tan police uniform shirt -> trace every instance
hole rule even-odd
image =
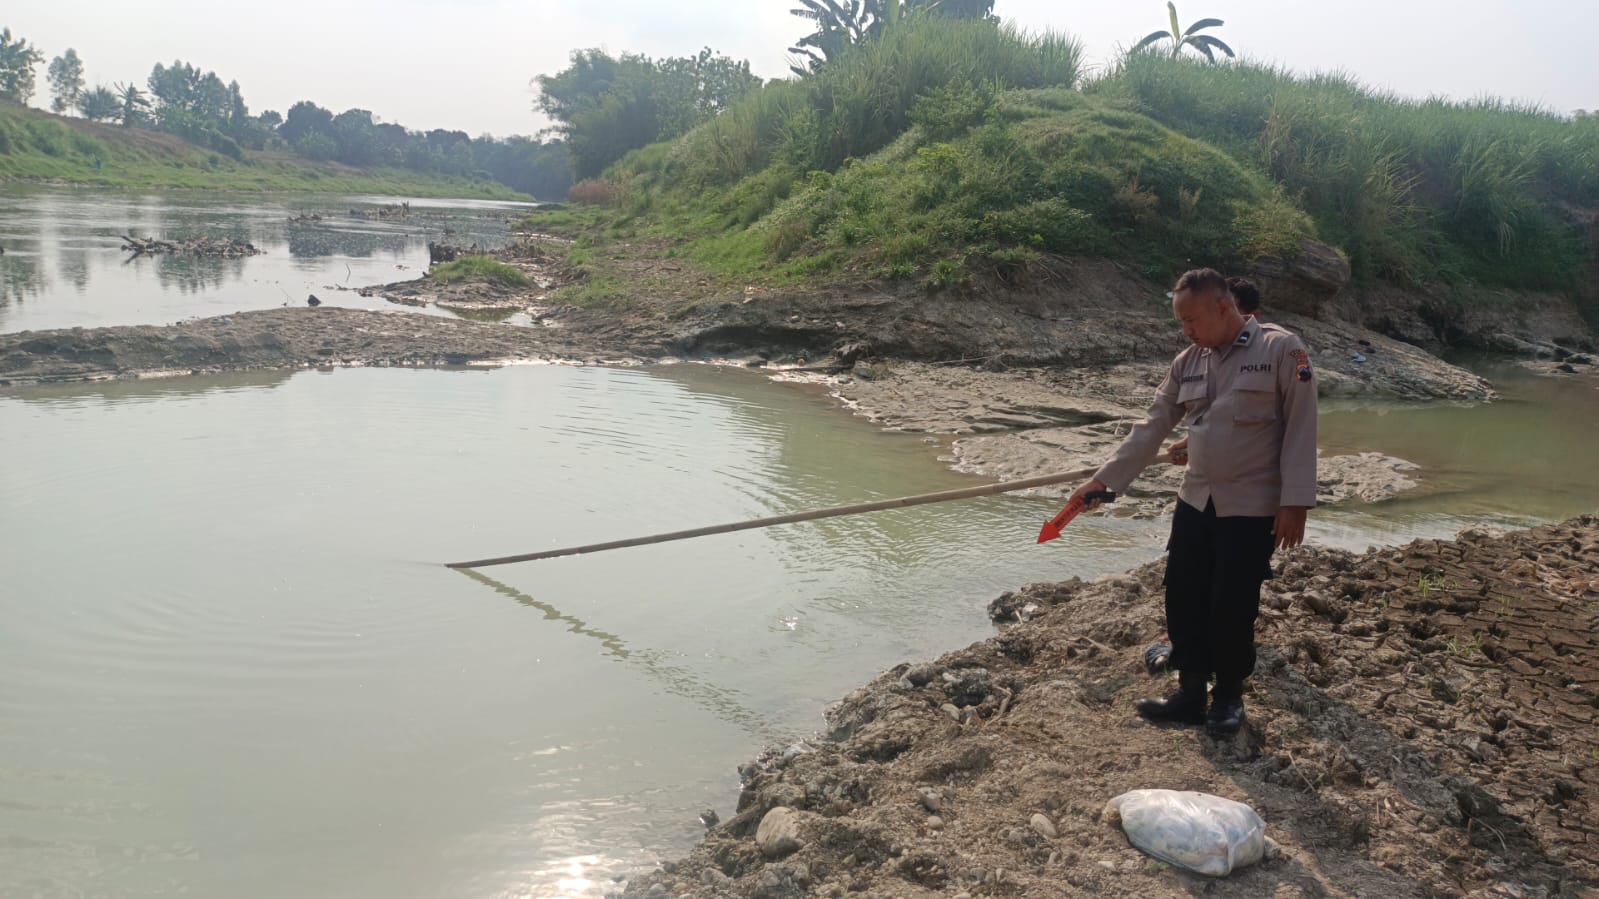
[[[1188,423],[1189,459],[1179,497],[1201,511],[1213,500],[1217,516],[1275,516],[1283,506],[1312,507],[1316,501],[1316,435],[1317,391],[1308,357],[1300,338],[1285,329],[1250,318],[1232,345],[1219,349],[1191,346],[1176,357],[1144,421],[1137,425],[1096,477],[1107,488],[1121,493],[1157,455],[1162,441],[1180,420]]]

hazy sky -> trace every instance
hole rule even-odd
[[[450,128],[477,134],[532,134],[547,124],[533,110],[532,76],[563,69],[571,49],[593,47],[663,56],[690,55],[705,46],[750,62],[756,74],[773,78],[787,74],[787,47],[807,30],[803,21],[790,15],[791,0],[438,0],[268,0],[261,2],[150,0],[128,3],[7,0],[0,22],[41,49],[47,60],[72,46],[85,61],[87,83],[126,81],[143,85],[153,64],[180,59],[239,83],[252,112],[280,111],[305,98],[337,112],[356,106],[413,129]],[[1341,68],[1368,84],[1412,96],[1442,94],[1461,99],[1489,95],[1536,103],[1561,111],[1599,108],[1599,59],[1591,40],[1599,31],[1597,0],[1187,0],[1177,6],[1184,25],[1200,17],[1223,18],[1227,25],[1211,32],[1251,58],[1274,61],[1303,72]],[[1064,30],[1082,39],[1089,64],[1096,66],[1167,21],[1164,0],[996,0],[996,13],[1027,28]],[[35,106],[49,103],[44,64],[39,66]]]

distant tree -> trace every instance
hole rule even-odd
[[[295,152],[299,155],[315,161],[328,161],[334,159],[338,151],[338,145],[330,136],[319,132],[306,132],[296,140],[292,142]]]
[[[812,22],[816,30],[800,39],[788,50],[800,58],[799,63],[790,66],[792,71],[802,76],[821,67],[826,60],[836,58],[848,46],[859,43],[865,39],[870,15],[860,0],[800,0],[801,8],[792,9],[791,14]]]
[[[120,124],[124,127],[144,127],[150,123],[149,112],[151,104],[147,96],[134,84],[118,84],[114,86],[120,106]]]
[[[636,53],[613,57],[601,49],[574,51],[568,68],[554,75],[540,75],[535,80],[540,88],[539,106],[556,124],[568,147],[580,177],[592,177],[631,150],[681,134],[726,107],[762,82],[751,73],[747,61],[735,61],[706,48],[695,56],[654,60]]]
[[[242,91],[237,81],[233,80],[227,85],[226,110],[226,119],[232,130],[242,130],[247,129],[252,125],[247,105],[242,95]]]
[[[331,136],[337,146],[336,157],[339,161],[352,166],[363,167],[372,165],[378,161],[378,132],[371,112],[363,109],[350,109],[334,117],[331,123]]]
[[[799,0],[801,8],[792,9],[791,14],[812,22],[816,30],[800,39],[788,50],[799,57],[798,63],[791,65],[791,71],[802,76],[815,71],[849,46],[880,37],[885,31],[916,15],[924,15],[958,19],[976,19],[991,18],[995,0]]]
[[[20,105],[26,105],[35,88],[35,76],[34,67],[44,60],[43,53],[29,45],[25,39],[18,37],[14,39],[8,26],[0,30],[0,101],[7,101]]]
[[[86,118],[92,121],[104,121],[117,118],[121,111],[122,104],[116,93],[102,85],[98,85],[80,94],[77,104],[80,113]]]
[[[55,113],[62,113],[78,106],[84,85],[82,62],[74,49],[68,48],[64,53],[51,61],[47,71],[47,77],[53,96],[51,108]]]
[[[316,134],[331,138],[333,113],[309,101],[299,101],[290,108],[284,121],[278,129],[279,135],[290,144],[298,144],[301,139],[310,134]]]
[[[180,60],[175,60],[169,68],[159,63],[154,65],[147,81],[147,85],[157,120],[163,122],[171,122],[180,115],[190,112],[193,108],[204,72]]]
[[[233,103],[229,89],[215,72],[205,72],[197,83],[190,110],[193,115],[207,122],[225,125],[230,122]]]
[[[266,110],[256,116],[255,120],[258,125],[275,130],[283,124],[283,116],[275,110]]]
[[[1186,31],[1180,30],[1179,19],[1174,3],[1168,0],[1170,31],[1158,30],[1146,36],[1134,46],[1135,52],[1163,40],[1170,40],[1172,44],[1171,54],[1175,59],[1186,46],[1201,52],[1211,62],[1217,61],[1212,50],[1219,50],[1230,58],[1236,57],[1234,51],[1225,43],[1214,37],[1196,33],[1208,28],[1224,26],[1223,20],[1212,18],[1201,19],[1190,25]]]

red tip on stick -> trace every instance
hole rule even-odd
[[[1044,524],[1039,535],[1037,542],[1041,544],[1059,538],[1066,525],[1085,509],[1086,505],[1083,501],[1077,500],[1070,503],[1056,516]]]

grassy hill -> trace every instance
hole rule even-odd
[[[1343,76],[1299,76],[1253,63],[1216,64],[1135,53],[1093,81],[1082,79],[1076,44],[1056,34],[1031,35],[987,24],[929,19],[852,50],[802,80],[773,82],[677,141],[638,150],[574,193],[600,204],[534,216],[532,226],[578,235],[588,245],[658,236],[703,267],[750,283],[853,278],[915,279],[932,288],[954,287],[985,276],[1020,280],[1045,255],[1110,257],[1159,281],[1197,263],[1240,269],[1252,261],[1294,253],[1305,237],[1325,241],[1346,257],[1360,283],[1479,285],[1559,291],[1593,300],[1599,206],[1599,119],[1582,120],[1496,102],[1410,101],[1367,89]]]
[[[334,163],[316,163],[286,154],[247,152],[239,161],[160,132],[125,128],[0,104],[0,182],[13,179],[50,181],[105,186],[372,193],[524,200],[529,198],[493,181],[436,178],[401,169],[358,169]]]

